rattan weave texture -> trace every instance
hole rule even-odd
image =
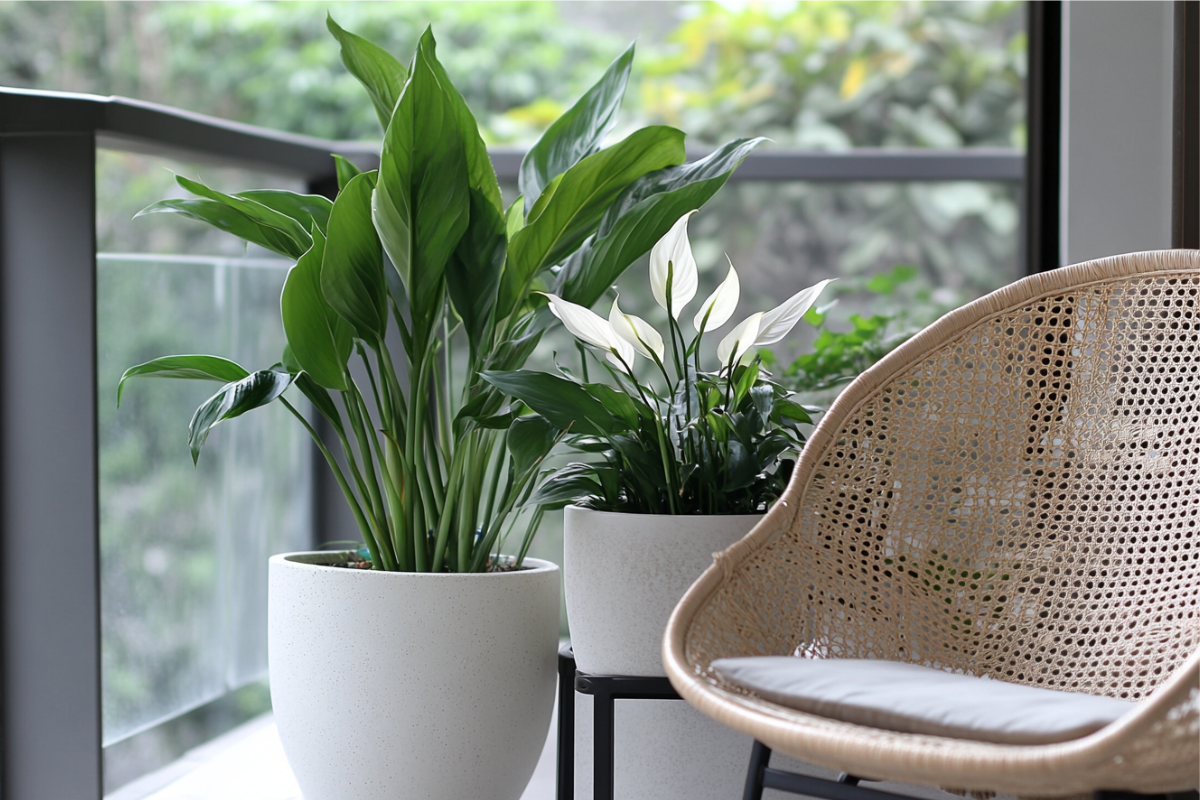
[[[1104,788],[1160,792],[1197,788],[1200,774],[1200,252],[1164,251],[1107,258],[1024,279],[952,313],[895,351],[848,387],[814,431],[782,500],[747,537],[720,556],[675,609],[664,642],[664,661],[675,688],[699,709],[789,755],[863,776],[1026,796],[1067,796]],[[1134,713],[1089,737],[1061,745],[995,745],[875,730],[787,710],[723,683],[707,667],[718,657],[779,654],[900,660],[1023,684],[1141,701]]]

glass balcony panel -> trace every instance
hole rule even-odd
[[[266,560],[270,554],[312,545],[311,448],[303,431],[279,404],[258,410],[215,428],[195,467],[187,450],[187,423],[196,407],[220,387],[216,382],[143,380],[127,384],[120,410],[115,405],[118,378],[127,367],[169,353],[209,353],[227,356],[253,370],[277,363],[284,345],[277,300],[290,263],[173,215],[161,214],[129,222],[135,212],[154,200],[177,193],[165,165],[183,174],[198,175],[225,191],[280,183],[279,177],[177,164],[137,154],[98,152],[98,380],[99,384],[103,739],[106,746],[266,676]]]

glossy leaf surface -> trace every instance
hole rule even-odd
[[[341,47],[341,58],[348,71],[366,88],[382,127],[386,129],[407,77],[407,70],[398,60],[385,50],[367,40],[341,28],[331,16],[327,16],[327,28],[338,41]]]
[[[207,380],[225,383],[242,379],[248,375],[248,371],[234,362],[224,358],[208,355],[174,355],[156,359],[127,369],[119,380],[117,391],[117,404],[120,405],[125,382],[132,378],[165,378]]]
[[[200,452],[212,428],[222,421],[236,417],[274,401],[288,388],[293,378],[288,373],[271,370],[263,370],[251,374],[240,380],[228,384],[198,408],[189,425],[189,445],[194,464],[198,459]]]
[[[314,230],[313,246],[288,273],[281,296],[281,313],[283,326],[292,355],[298,364],[315,382],[324,387],[339,390],[346,390],[345,369],[351,352],[353,332],[351,325],[330,306],[323,293],[321,283],[322,265],[325,252],[325,239],[319,230]]]
[[[361,174],[352,179],[335,201],[330,218],[328,236],[324,249],[320,279],[322,292],[329,305],[352,326],[358,337],[373,343],[385,333],[387,321],[387,289],[384,277],[382,253],[371,219],[370,205],[375,172]]]

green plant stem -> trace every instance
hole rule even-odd
[[[334,475],[354,516],[372,559],[372,568],[394,570],[395,564],[389,564],[377,543],[360,505],[335,458],[308,421],[291,403],[281,396],[280,401],[291,414],[303,425],[326,460]]]
[[[466,447],[460,447],[452,459],[449,471],[449,481],[446,498],[446,506],[440,516],[436,537],[434,553],[431,562],[431,572],[442,572],[448,534],[454,517],[450,510],[456,500],[462,484],[462,472],[465,453],[470,449]]]
[[[364,476],[376,529],[376,535],[381,541],[381,550],[383,541],[390,541],[390,537],[385,537],[386,516],[378,482],[378,478],[375,468],[375,461],[371,446],[368,440],[368,435],[373,436],[373,432],[368,434],[364,420],[361,414],[366,411],[364,402],[358,389],[354,382],[350,381],[348,385],[349,401],[346,405],[351,425],[355,432],[365,472]]]

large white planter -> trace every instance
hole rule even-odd
[[[712,553],[722,551],[748,533],[763,515],[668,516],[601,512],[570,506],[565,509],[564,536],[564,586],[572,646],[579,671],[600,675],[666,676],[661,656],[663,634],[670,614],[688,588],[712,562]]]
[[[533,772],[546,737],[555,693],[559,578],[557,565],[527,558],[525,571],[471,575],[391,573],[333,567],[330,553],[298,553],[271,557],[269,593],[269,662],[274,713],[282,743],[305,800],[428,800],[432,798],[488,798],[518,800]]]

